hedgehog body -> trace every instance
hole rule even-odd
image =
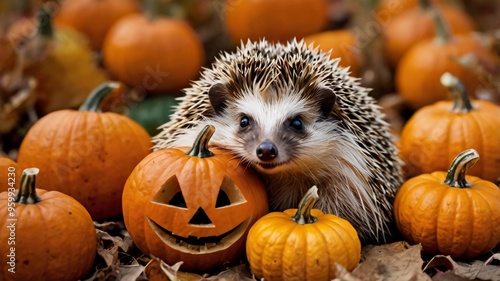
[[[213,124],[216,129],[210,143],[227,149],[262,175],[268,192],[271,209],[277,211],[296,207],[304,193],[313,185],[318,185],[320,198],[315,207],[344,218],[351,222],[364,242],[384,243],[390,237],[392,229],[392,200],[402,181],[400,163],[386,123],[374,99],[368,95],[368,90],[361,86],[358,79],[350,77],[348,70],[340,67],[338,59],[331,60],[328,54],[307,46],[302,42],[292,41],[286,44],[272,44],[262,40],[244,44],[233,53],[224,53],[208,68],[203,70],[200,78],[187,89],[169,122],[163,125],[159,134],[154,137],[155,149],[191,145],[199,131],[207,124]]]

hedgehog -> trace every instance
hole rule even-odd
[[[270,208],[274,212],[296,207],[301,198],[311,186],[317,185],[320,198],[314,207],[348,220],[356,229],[363,243],[384,243],[394,235],[392,204],[395,193],[402,182],[401,163],[383,114],[375,99],[368,94],[370,90],[362,86],[359,78],[350,77],[349,68],[339,67],[339,58],[330,58],[330,52],[323,52],[301,40],[294,40],[284,43],[273,43],[263,40],[243,42],[234,52],[222,51],[209,67],[202,69],[200,77],[185,90],[168,122],[159,127],[160,131],[153,139],[153,150],[191,145],[203,126],[212,124],[216,129],[210,143],[227,149],[261,176],[267,189]]]

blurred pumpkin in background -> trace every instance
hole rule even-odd
[[[115,78],[132,87],[138,87],[145,90],[149,93],[154,93],[176,91],[185,87],[198,76],[205,58],[204,50],[198,35],[185,20],[157,14],[158,10],[153,1],[146,1],[145,13],[141,14],[128,16],[115,23],[107,34],[103,47],[103,58],[105,66]]]
[[[329,0],[270,0],[266,1],[256,0],[242,0],[238,1],[226,1],[223,7],[223,20],[230,38],[233,44],[237,44],[241,41],[245,42],[249,39],[253,41],[265,38],[270,41],[283,43],[294,38],[300,38],[324,30],[328,23],[329,17],[328,4]]]
[[[106,34],[114,23],[121,18],[133,14],[140,13],[141,9],[138,0],[66,0],[61,3],[60,8],[55,15],[54,20],[55,24],[72,27],[86,35],[88,38],[92,49],[97,50],[101,48]]]
[[[46,7],[42,6],[36,15],[36,23],[25,20],[13,25],[9,30],[9,38],[13,38],[18,52],[16,64],[20,64],[23,76],[30,76],[36,79],[37,85],[36,95],[37,95],[36,107],[39,113],[43,115],[56,110],[68,108],[76,108],[84,102],[89,92],[98,85],[106,80],[106,75],[96,64],[91,50],[85,37],[72,29],[60,27],[53,27],[52,20],[52,12]]]
[[[434,23],[433,12],[434,9],[438,11],[448,25],[452,34],[463,34],[472,32],[476,28],[473,19],[465,12],[459,8],[448,4],[432,5],[429,0],[420,0],[420,5],[402,12],[387,20],[381,25],[384,26],[383,31],[385,54],[387,61],[392,68],[396,68],[398,63],[406,52],[417,43],[425,39],[431,38],[436,35],[436,28]]]
[[[443,73],[448,72],[458,77],[472,96],[481,82],[480,77],[459,63],[458,59],[467,54],[473,54],[482,64],[489,71],[495,72],[500,62],[499,57],[488,48],[481,44],[472,34],[465,35],[454,35],[449,32],[448,26],[437,10],[432,11],[435,20],[437,35],[433,38],[422,41],[415,45],[404,54],[396,69],[395,78],[395,84],[398,92],[406,103],[414,110],[437,101],[448,99],[447,90],[439,83],[439,78]]]
[[[331,51],[330,57],[333,59],[336,58],[340,58],[340,66],[345,67],[350,67],[351,76],[357,76],[360,74],[361,64],[361,50],[358,45],[357,40],[353,32],[348,29],[339,29],[337,30],[331,30],[313,34],[304,37],[304,40],[308,45],[311,44],[315,47],[319,47],[324,52]]]

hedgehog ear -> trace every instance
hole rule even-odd
[[[208,92],[208,95],[210,103],[212,107],[217,115],[222,114],[222,113],[227,106],[227,102],[230,95],[230,91],[226,85],[221,83],[217,83],[217,84],[212,85]]]
[[[336,95],[332,89],[322,87],[317,90],[315,95],[318,102],[319,108],[321,113],[324,118],[328,117],[331,112],[336,101]]]

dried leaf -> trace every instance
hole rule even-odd
[[[496,281],[500,281],[500,265],[492,265],[491,262],[496,259],[496,260],[500,260],[500,254],[496,253],[486,261],[474,260],[469,263],[463,262],[458,262],[452,259],[450,256],[438,255],[431,259],[425,267],[423,271],[439,267],[443,267],[447,269],[456,275],[462,277],[469,279],[475,279]]]
[[[192,273],[188,273],[180,271],[180,267],[183,262],[179,262],[171,266],[167,264],[162,260],[154,256],[146,266],[145,273],[149,280],[154,281],[191,281],[206,280],[202,276]]]
[[[233,266],[215,276],[210,277],[202,280],[219,281],[253,281],[255,280],[246,265],[236,265],[238,266]]]
[[[144,266],[137,264],[135,265],[122,265],[118,266],[119,275],[119,279],[118,277],[117,280],[124,281],[136,281],[139,277],[144,272],[145,268]]]
[[[437,272],[432,278],[433,281],[470,281],[470,279],[458,276],[452,272],[451,271],[447,271],[445,272]]]
[[[357,268],[353,270],[352,274],[362,280],[388,280],[403,281],[407,280],[416,281],[426,281],[431,280],[429,276],[422,271],[423,260],[421,258],[421,245],[410,246],[407,242],[397,242],[390,244],[363,248],[363,255],[365,259]]]

